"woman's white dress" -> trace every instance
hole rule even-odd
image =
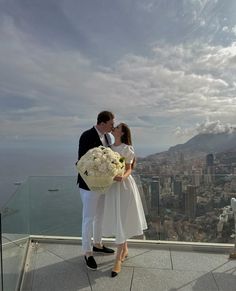
[[[143,230],[147,229],[147,225],[140,195],[138,188],[134,179],[130,174],[127,178],[120,182],[115,182],[111,187],[105,197],[104,217],[103,224],[103,236],[109,237],[111,236],[115,236],[117,244],[121,244],[131,237],[143,234]],[[111,148],[125,158],[125,163],[131,164],[134,158],[134,150],[132,146],[128,145],[122,143],[121,145],[117,146],[112,146]]]

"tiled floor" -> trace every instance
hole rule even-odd
[[[196,251],[178,250],[147,245],[139,246],[130,245],[128,259],[123,263],[121,272],[116,278],[111,278],[110,274],[114,259],[114,255],[96,255],[96,260],[99,267],[97,271],[88,270],[85,266],[80,244],[68,244],[40,243],[31,245],[23,283],[21,291],[70,291],[85,290],[108,291],[115,290],[124,291],[128,290],[137,291],[143,290],[147,291],[151,290],[164,291],[185,291],[189,290],[200,291],[220,290],[229,291],[236,291],[236,260],[229,260],[229,253],[213,253]]]

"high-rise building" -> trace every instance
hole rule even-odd
[[[214,165],[214,156],[211,152],[210,154],[207,154],[206,157],[206,166],[209,167],[210,165],[210,167]]]
[[[233,176],[230,184],[230,188],[232,192],[235,192],[236,190],[236,176]]]
[[[207,155],[206,156],[206,163],[205,178],[205,182],[208,184],[212,184],[214,182],[215,178],[215,171],[214,160],[214,156],[213,154],[209,154]]]
[[[147,212],[145,212],[145,207],[144,210],[145,214],[148,214],[151,209],[151,204],[150,200],[151,200],[150,188],[149,183],[142,181],[142,186],[143,192],[145,199],[147,208]]]
[[[197,198],[196,195],[196,191],[197,187],[193,185],[188,185],[186,190],[185,197],[185,214],[189,217],[194,218],[196,214],[196,202]]]
[[[160,180],[158,176],[154,176],[156,177],[153,177],[150,184],[151,192],[151,207],[153,213],[154,211],[156,215],[159,215],[160,197]]]
[[[192,181],[193,185],[198,186],[200,186],[202,177],[202,173],[201,169],[194,169],[192,172]]]
[[[173,184],[173,189],[174,195],[179,196],[177,197],[181,198],[182,192],[182,181],[179,179],[174,179]]]

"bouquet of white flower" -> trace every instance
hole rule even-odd
[[[105,193],[109,189],[113,182],[113,178],[118,175],[123,175],[125,168],[125,158],[121,157],[119,153],[113,151],[109,148],[102,146],[100,146],[95,148],[91,149],[84,155],[80,159],[76,164],[79,173],[88,186],[92,191]]]

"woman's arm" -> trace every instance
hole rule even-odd
[[[131,174],[132,170],[132,164],[125,164],[125,172],[123,176],[118,176],[114,177],[114,180],[117,181],[121,181],[126,178]]]

